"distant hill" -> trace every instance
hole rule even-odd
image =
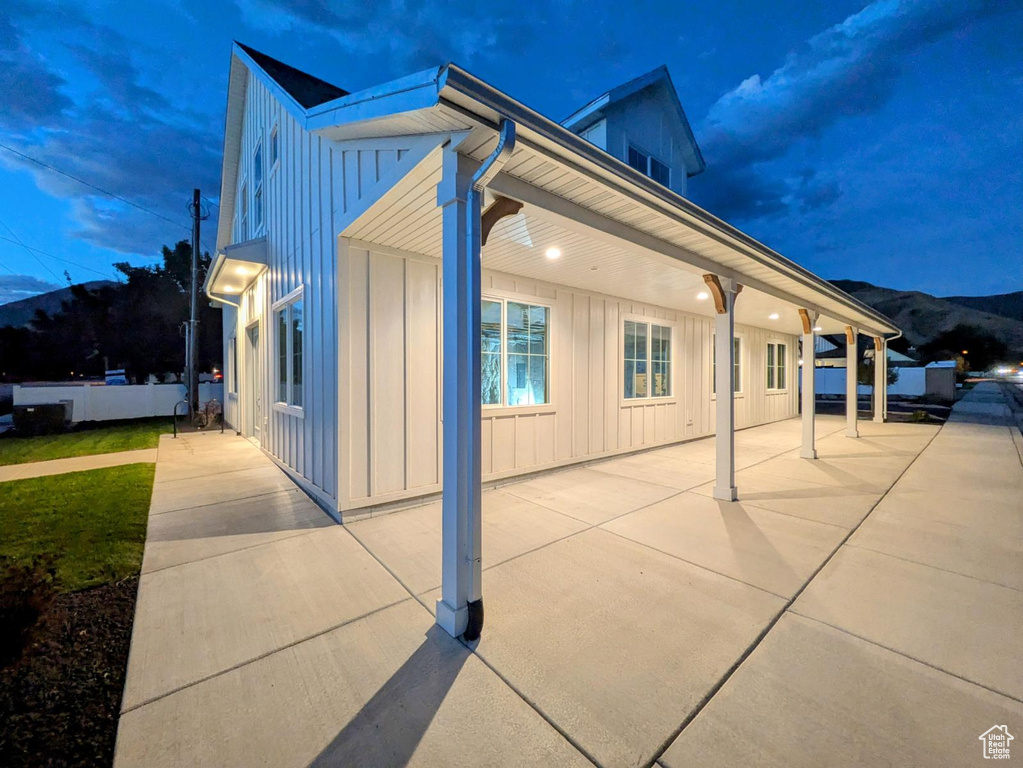
[[[903,291],[875,286],[867,282],[850,280],[831,280],[832,284],[892,319],[904,332],[906,339],[916,347],[961,324],[972,325],[1000,339],[1013,351],[1023,351],[1023,292],[984,297],[957,297],[941,298],[917,291]],[[994,308],[1005,314],[995,313]]]
[[[957,296],[945,297],[944,300],[974,309],[1010,318],[1023,322],[1023,290],[1018,292],[986,296]]]
[[[71,296],[71,288],[63,288],[5,304],[0,305],[0,327],[11,326],[21,327],[29,324],[37,309],[42,309],[52,315],[61,309],[62,302],[70,300]],[[104,287],[118,285],[115,281],[101,280],[82,283],[86,289],[95,290]]]

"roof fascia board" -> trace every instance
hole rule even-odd
[[[296,101],[292,95],[285,90],[271,77],[243,50],[235,43],[232,51],[241,61],[247,65],[251,73],[264,85],[295,119],[301,122],[306,119],[306,109]]]
[[[855,311],[873,319],[876,326],[897,332],[897,328],[889,319],[749,236],[601,150],[564,127],[546,118],[454,65],[449,65],[441,82],[441,100],[450,107],[476,120],[484,121],[496,130],[497,126],[494,116],[503,115],[534,134],[541,141],[532,141],[521,135],[519,142],[545,154],[557,153],[559,161],[631,198],[648,205],[652,204],[663,213],[772,269],[779,271]],[[474,113],[448,97],[447,88],[484,108],[484,113]]]
[[[370,120],[431,107],[437,104],[440,69],[434,68],[330,101],[308,110],[303,116],[307,130],[314,131],[354,122]]]
[[[596,99],[574,113],[561,123],[562,125],[571,129],[585,122],[588,122],[591,117],[599,117],[602,113],[603,108],[610,103],[610,94],[608,93]]]
[[[232,53],[229,75],[228,97],[225,112],[224,145],[222,159],[222,177],[220,193],[216,246],[218,250],[230,241],[235,205],[235,195],[240,157],[247,80],[250,70]]]

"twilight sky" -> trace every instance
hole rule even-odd
[[[147,2],[1,0],[0,10],[0,304],[63,284],[113,276],[112,262],[154,263],[161,246],[190,235],[186,204],[195,185],[217,201],[230,44],[233,38],[353,91],[452,60],[542,113],[559,120],[609,87],[667,63],[709,167],[691,182],[691,199],[826,278],[846,277],[942,295],[998,293],[1023,289],[1023,0],[828,0],[611,2],[607,0],[451,4],[417,0],[244,0]],[[78,178],[87,185],[45,168],[22,154]]]

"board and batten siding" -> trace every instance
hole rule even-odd
[[[239,311],[224,314],[236,318],[232,328],[225,323],[224,348],[226,355],[229,337],[236,336],[238,347],[239,402],[228,407],[230,423],[243,426],[246,327],[259,320],[262,367],[262,414],[261,447],[305,482],[327,507],[335,509],[338,492],[338,361],[337,237],[364,198],[379,194],[382,180],[398,165],[408,150],[401,140],[383,140],[373,143],[332,142],[306,132],[270,90],[250,74],[246,94],[232,238],[235,243],[266,234],[269,266],[241,297]],[[272,310],[273,304],[299,287],[303,289],[305,321],[303,342],[304,404],[301,417],[274,406],[276,378],[275,332]],[[257,229],[253,215],[253,156],[259,141],[263,145],[265,225]],[[270,136],[276,126],[280,160],[270,163]],[[241,231],[241,205],[249,206],[247,233]],[[241,191],[244,184],[247,194],[243,201]]]
[[[482,409],[482,468],[485,479],[496,479],[545,468],[713,434],[714,420],[711,375],[713,320],[609,296],[596,294],[484,269],[483,295],[532,301],[550,306],[550,405]],[[442,438],[441,359],[442,332],[441,262],[432,258],[340,237],[342,380],[341,510],[354,509],[440,491]],[[743,392],[736,399],[736,423],[739,428],[787,418],[798,413],[796,338],[746,326],[736,326],[742,341]],[[665,399],[623,400],[623,323],[626,318],[645,319],[672,327],[673,394]],[[769,340],[788,344],[788,390],[768,394],[766,387],[766,346]]]

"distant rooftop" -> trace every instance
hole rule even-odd
[[[240,43],[236,43],[246,54],[305,109],[348,95],[349,92],[323,80],[302,71]]]

